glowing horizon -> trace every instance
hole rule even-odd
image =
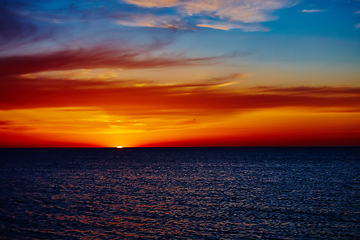
[[[184,1],[128,0],[99,2],[95,1],[47,1],[2,1],[0,23],[0,147],[121,147],[250,146],[360,146],[360,13],[360,1],[345,2],[278,0],[247,1],[243,0],[213,1],[197,0]]]

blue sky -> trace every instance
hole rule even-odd
[[[247,58],[250,63],[273,63],[279,61],[297,64],[308,63],[324,67],[338,65],[354,69],[359,65],[360,57],[360,2],[355,0],[308,1],[288,0],[247,1],[243,0],[233,1],[208,1],[204,0],[184,1],[138,1],[134,0],[112,1],[38,1],[3,1],[2,6],[3,15],[1,21],[4,23],[1,30],[3,36],[1,40],[4,46],[2,54],[19,51],[21,54],[28,51],[37,52],[92,46],[103,44],[125,45],[130,43],[149,44],[159,41],[163,44],[158,53],[173,53],[171,51],[183,52],[190,56],[201,57],[228,54],[235,51],[251,53],[252,57]],[[243,59],[238,60],[243,64]]]

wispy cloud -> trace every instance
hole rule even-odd
[[[355,14],[360,14],[360,10],[355,12],[353,13]]]
[[[44,27],[40,27],[36,24],[30,21],[27,16],[23,14],[23,11],[31,6],[27,3],[15,2],[10,2],[4,1],[4,3],[0,3],[0,51],[2,51],[22,45],[40,41],[47,38],[51,37],[56,31],[56,27],[50,28]]]
[[[133,45],[127,45],[126,47],[118,49],[105,46],[100,46],[89,48],[70,49],[48,53],[42,53],[30,55],[25,55],[4,57],[0,57],[0,76],[15,75],[47,71],[82,69],[111,68],[125,68],[129,69],[150,68],[170,67],[179,66],[187,66],[201,64],[209,64],[221,61],[225,59],[236,57],[241,54],[235,52],[230,54],[208,57],[187,57],[185,53],[176,53],[158,56],[150,56],[154,51],[164,46],[165,42],[157,42],[153,44],[145,46]]]
[[[288,0],[254,0],[250,1],[244,0],[229,0],[225,1],[219,0],[191,0],[187,1],[175,0],[164,1],[140,0],[125,0],[126,2],[144,7],[175,7],[186,14],[191,15],[197,14],[202,15],[214,15],[224,19],[246,22],[262,22],[274,19],[269,13],[275,10],[290,6],[293,2]]]
[[[219,0],[191,0],[187,1],[173,0],[164,1],[160,0],[156,1],[148,0],[124,0],[129,3],[146,8],[167,8],[171,7],[176,9],[182,14],[178,15],[184,18],[194,16],[200,17],[200,22],[197,22],[197,19],[191,19],[195,21],[195,25],[202,27],[208,27],[218,29],[226,30],[234,28],[246,29],[240,23],[257,23],[269,21],[276,19],[271,13],[276,10],[291,6],[295,4],[295,1],[287,0],[254,0],[250,1],[244,0],[229,0],[225,1]],[[227,21],[227,23],[219,24],[209,24],[201,23],[201,18],[217,18],[218,20]]]
[[[305,9],[300,12],[307,13],[312,13],[323,12],[326,10],[316,9]]]
[[[2,86],[0,92],[0,109],[21,109],[75,107],[91,107],[124,114],[136,114],[143,115],[170,110],[174,112],[197,112],[210,115],[225,112],[233,112],[282,107],[302,107],[312,109],[322,108],[350,110],[360,111],[360,88],[313,87],[274,88],[270,87],[242,88],[227,87],[227,84],[237,80],[243,76],[235,74],[221,78],[215,78],[200,82],[188,84],[159,85],[153,84],[142,84],[138,86],[136,81],[130,86],[129,81],[69,80],[39,78],[9,77],[2,80]]]
[[[139,15],[137,14],[134,14],[130,15],[125,16],[127,17],[122,16],[118,21],[117,19],[117,23],[122,25],[134,27],[154,27],[159,28],[180,29],[188,29],[189,27],[183,22],[181,20],[178,16],[174,16],[168,15],[158,16],[151,14],[143,14]]]
[[[267,28],[257,24],[234,23],[223,21],[204,20],[202,20],[204,21],[200,21],[197,25],[199,27],[204,27],[222,30],[241,29],[246,32],[250,32],[261,31],[263,32],[271,30]]]
[[[360,29],[360,23],[359,23],[355,25],[355,29]]]
[[[0,121],[0,130],[5,130],[22,131],[26,131],[34,129],[32,128],[24,125],[18,124],[13,121]]]

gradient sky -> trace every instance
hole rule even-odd
[[[101,1],[1,0],[0,11],[0,147],[114,147],[121,145],[125,147],[164,146],[360,146],[360,0],[105,0]]]

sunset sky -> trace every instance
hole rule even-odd
[[[100,1],[2,0],[0,10],[0,147],[117,147],[218,146],[360,146],[360,0],[106,0]]]

